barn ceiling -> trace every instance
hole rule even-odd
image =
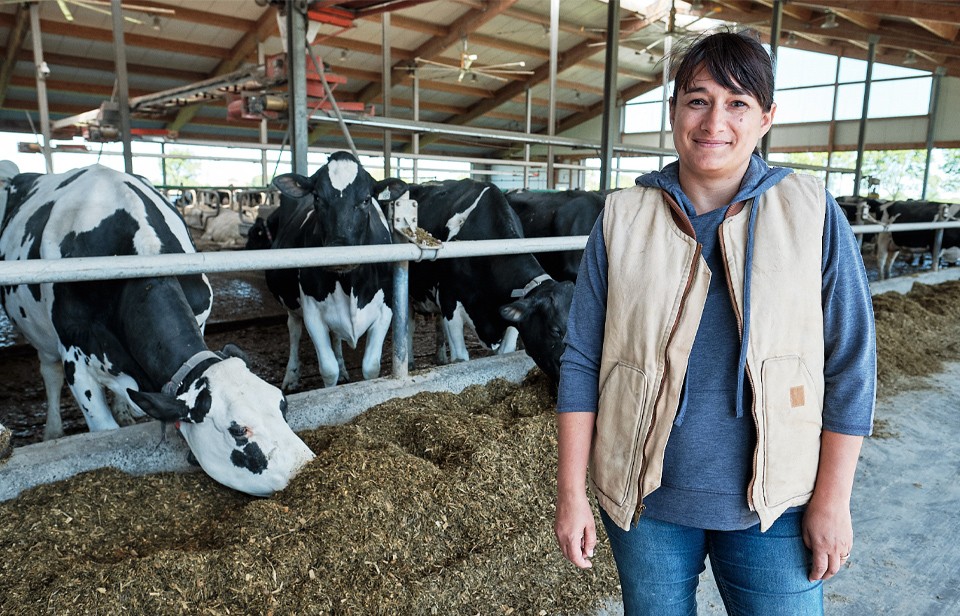
[[[383,15],[389,14],[392,118],[413,119],[413,66],[418,66],[421,121],[522,132],[526,122],[525,92],[530,88],[532,133],[548,133],[550,3],[542,0],[358,0],[339,2],[323,0],[309,3],[313,47],[335,84],[334,99],[348,109],[383,115]],[[284,87],[259,76],[237,78],[235,71],[258,67],[258,48],[269,57],[282,51],[278,14],[285,3],[272,0],[123,0],[127,68],[131,100],[173,90],[189,91],[194,84],[211,84],[201,95],[187,96],[158,113],[134,115],[133,128],[138,135],[240,144],[260,141],[259,120],[228,117],[229,97],[208,94],[222,79],[233,83],[234,90],[253,87],[283,97]],[[866,60],[869,40],[876,40],[876,61],[931,71],[941,66],[947,75],[960,76],[960,3],[946,0],[790,0],[784,3],[780,45]],[[38,5],[43,58],[50,70],[44,82],[53,123],[96,109],[115,95],[114,51],[110,2],[103,0],[34,0]],[[636,11],[622,0],[616,88],[620,100],[628,100],[659,85],[664,36],[671,28],[679,35],[716,20],[757,28],[768,38],[774,0],[640,0]],[[607,5],[600,0],[561,0],[556,89],[557,134],[602,115]],[[32,133],[40,130],[29,2],[0,0],[0,130]],[[430,137],[421,138],[421,151],[438,155],[488,155],[514,147],[469,137]],[[332,123],[311,124],[311,143],[322,146],[343,147],[343,137]],[[381,150],[384,131],[360,127],[350,131],[359,149]],[[271,143],[283,143],[287,125],[282,114],[267,122]],[[406,132],[392,131],[393,151],[409,149],[411,138]],[[81,125],[60,128],[60,136],[82,133]]]

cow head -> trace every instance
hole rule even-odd
[[[296,174],[284,174],[274,179],[273,184],[285,196],[298,200],[306,198],[311,198],[315,215],[312,224],[316,234],[316,245],[326,247],[349,246],[382,243],[389,243],[389,227],[376,199],[377,187],[371,175],[363,168],[355,157],[347,152],[336,152],[330,156],[328,162],[309,178]],[[357,265],[346,265],[330,268],[340,272],[352,270]],[[392,186],[388,189],[392,192],[397,188]]]
[[[215,480],[236,490],[257,496],[267,496],[283,488],[314,455],[286,423],[285,416],[287,403],[280,390],[251,373],[239,357],[230,357],[213,363],[180,387],[176,395],[128,390],[131,400],[144,411],[156,419],[175,422],[203,470]]]
[[[532,289],[523,298],[500,307],[500,315],[517,328],[527,353],[547,375],[555,386],[559,383],[560,358],[564,349],[563,340],[566,334],[568,317],[575,284],[569,281],[558,281],[550,279],[543,282]]]
[[[245,245],[245,249],[255,250],[271,248],[273,238],[266,222],[263,218],[257,218],[247,233],[247,240]]]
[[[8,186],[13,178],[20,173],[17,165],[11,161],[5,160],[0,160],[0,223],[2,223],[5,215],[6,205],[8,192],[7,191]]]

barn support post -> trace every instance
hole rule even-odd
[[[286,15],[287,33],[286,48],[288,52],[289,123],[291,139],[292,171],[301,175],[308,176],[308,155],[309,135],[307,115],[306,86],[306,3],[301,0],[288,0],[286,4]]]
[[[268,164],[267,148],[261,147],[260,151],[261,155],[260,159],[261,167],[261,182],[263,186],[268,186],[270,179]],[[259,123],[259,134],[261,146],[265,146],[268,142],[268,121],[264,116]],[[258,64],[264,67],[266,60],[266,56],[263,42],[258,42],[257,51]]]
[[[868,38],[868,55],[862,110],[859,126],[857,153],[857,158],[855,168],[855,173],[853,195],[859,198],[860,192],[860,185],[862,177],[862,167],[865,144],[867,120],[869,107],[873,68],[875,61],[877,44],[879,40],[879,36],[871,34]]]
[[[663,88],[661,100],[661,124],[658,145],[660,149],[665,149],[666,145],[666,135],[669,124],[669,87],[671,68],[671,62],[670,55],[672,51],[672,45],[673,39],[671,35],[667,35],[664,39],[663,43],[664,47],[664,54],[661,61],[663,65],[662,72],[662,86]],[[665,165],[664,155],[660,154],[658,158],[659,167],[661,168]]]
[[[412,180],[414,184],[419,183],[419,155],[420,151],[419,144],[419,133],[413,132],[411,136],[412,151],[414,155],[412,162]],[[419,122],[420,118],[420,99],[419,76],[417,69],[413,69],[413,118],[414,122]]]
[[[835,146],[836,136],[836,119],[838,106],[840,70],[843,56],[842,54],[837,57],[833,87],[833,98],[830,125],[829,126],[827,144],[827,165],[824,183],[829,189],[829,183]],[[858,209],[858,214],[857,224],[860,224],[860,210]],[[862,245],[862,236],[858,236],[858,240]]]
[[[619,0],[610,0],[607,9],[607,34],[605,52],[604,94],[604,105],[602,117],[602,127],[600,161],[600,181],[599,190],[604,191],[611,187],[613,152],[613,144],[617,141],[615,132],[619,127],[617,120],[617,86],[618,52],[620,34],[619,23],[620,4]]]
[[[940,92],[942,83],[942,79],[945,74],[945,68],[941,66],[936,68],[932,78],[932,91],[929,107],[926,140],[926,156],[922,188],[921,199],[926,199],[931,165],[932,156],[935,140],[935,127],[938,116]]]
[[[53,173],[52,154],[50,144],[50,122],[46,86],[46,78],[49,71],[43,59],[38,3],[30,3],[30,14],[31,32],[35,69],[38,109],[40,117],[41,130],[43,142],[42,149],[47,173]]]
[[[383,116],[392,117],[392,104],[391,97],[392,81],[392,64],[390,44],[390,14],[388,10],[381,15],[382,25],[382,86]],[[384,178],[391,177],[392,133],[389,129],[385,129],[383,135]]]
[[[559,19],[559,0],[551,0],[550,7],[550,41],[548,121],[547,134],[551,137],[555,135],[556,125],[556,91],[558,56]],[[553,190],[557,184],[554,175],[554,152],[552,144],[547,146],[547,188]]]
[[[409,261],[399,261],[394,264],[393,271],[393,300],[392,345],[393,355],[391,365],[391,375],[395,378],[403,378],[409,374],[409,364],[408,345],[410,341],[409,328],[410,324],[409,303]],[[400,233],[394,232],[394,238],[400,238]],[[396,239],[394,241],[405,242],[405,239]]]
[[[781,33],[783,4],[785,0],[774,0],[772,11],[772,16],[770,36],[770,54],[773,61],[774,71],[776,68],[776,63],[779,40]],[[773,129],[772,127],[761,139],[761,156],[766,160],[768,159]]]
[[[532,95],[531,90],[528,86],[525,91],[525,133],[530,134],[532,127]],[[528,164],[523,167],[523,189],[529,188],[530,169],[528,165],[530,161],[530,143],[524,143],[524,162]]]
[[[124,23],[120,0],[111,0],[111,8],[113,27],[113,34],[115,58],[115,67],[117,78],[117,88],[120,122],[120,130],[123,147],[124,169],[126,173],[133,173],[131,134],[131,123],[129,101],[129,89],[126,58],[126,51],[123,27]]]

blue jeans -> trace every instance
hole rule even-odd
[[[822,581],[810,582],[808,576],[811,558],[802,538],[801,527],[803,512],[792,512],[781,516],[767,532],[760,533],[758,524],[742,531],[715,531],[692,528],[641,517],[637,526],[627,533],[615,525],[601,508],[601,515],[618,569],[622,590],[625,616],[697,616],[696,593],[699,574],[705,570],[705,560],[708,555],[716,582],[728,614],[732,616],[810,616],[823,614]]]

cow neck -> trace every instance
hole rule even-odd
[[[193,355],[183,363],[177,371],[173,374],[168,382],[164,384],[161,390],[165,395],[175,396],[180,393],[184,384],[192,382],[204,371],[211,365],[222,360],[221,356],[211,351],[205,349]],[[194,376],[194,372],[199,373]]]
[[[131,355],[149,379],[149,389],[157,391],[193,356],[207,348],[194,316],[176,278],[152,278],[148,279],[133,279],[127,282],[120,294],[119,321]]]

